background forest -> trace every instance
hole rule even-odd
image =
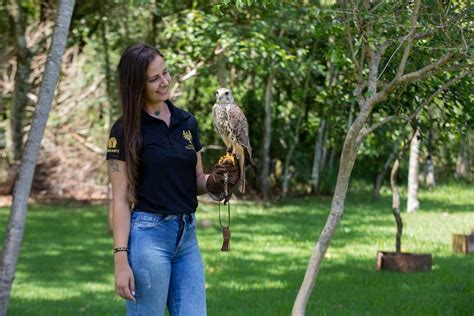
[[[207,172],[225,149],[212,127],[211,112],[217,87],[229,87],[246,114],[259,175],[247,172],[247,192],[233,200],[232,253],[216,251],[221,233],[215,204],[201,196],[198,210],[199,240],[205,264],[209,315],[275,315],[336,314],[380,314],[380,309],[395,314],[473,314],[474,282],[470,274],[474,239],[473,186],[474,179],[473,20],[474,6],[468,1],[377,1],[363,0],[303,1],[237,0],[204,1],[110,0],[100,1],[0,0],[0,234],[5,230],[0,266],[0,316],[5,314],[10,299],[12,314],[65,315],[123,313],[123,301],[115,296],[111,252],[111,206],[106,212],[110,194],[104,153],[111,126],[120,115],[115,69],[122,50],[140,41],[155,45],[163,52],[173,78],[171,92],[173,102],[198,118],[204,167]],[[386,270],[390,259],[422,258],[428,260],[412,274],[375,272],[373,254],[377,253],[376,270]]]
[[[77,1],[62,66],[62,70],[35,175],[33,193],[41,196],[83,199],[104,199],[107,193],[107,180],[104,154],[110,126],[120,114],[117,98],[115,69],[121,52],[131,43],[144,42],[156,45],[165,55],[173,77],[172,98],[176,104],[190,111],[199,119],[205,169],[212,165],[223,150],[222,143],[212,128],[211,113],[216,87],[229,86],[249,119],[251,140],[257,163],[262,172],[259,179],[249,171],[248,191],[262,198],[315,193],[332,194],[344,137],[358,110],[357,101],[354,96],[355,68],[347,43],[346,23],[353,13],[330,1],[256,1],[232,3],[228,1],[116,1]],[[401,143],[412,128],[419,128],[420,179],[424,185],[426,179],[444,181],[454,178],[472,182],[472,153],[474,149],[472,79],[470,75],[436,96],[420,113],[416,121],[395,120],[379,128],[362,143],[352,177],[374,184],[374,197],[379,195],[380,183],[376,186],[378,176],[383,178]],[[34,109],[55,17],[56,1],[3,1],[0,10],[0,90],[0,141],[2,194],[12,193],[12,182]],[[446,49],[472,51],[472,35],[459,32],[462,19],[452,20],[451,14],[467,16],[473,11],[467,2],[455,1],[447,11],[435,0],[421,8],[420,16],[429,21],[443,24],[432,30],[434,39],[414,43],[407,68],[416,69],[434,59]],[[373,110],[372,121],[380,121],[383,117],[401,113],[408,115],[444,82],[456,75],[445,72],[422,82],[400,88]],[[404,2],[394,2],[374,7],[373,13],[386,28],[375,40],[408,30]],[[394,72],[400,56],[388,52],[379,81]],[[401,182],[407,178],[407,163],[402,163]],[[450,36],[451,44],[440,40],[446,35]]]

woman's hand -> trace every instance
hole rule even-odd
[[[206,182],[206,187],[208,192],[213,200],[220,201],[227,197],[230,197],[235,186],[240,178],[240,172],[239,168],[238,163],[234,164],[229,160],[227,160],[223,163],[217,163],[214,167],[213,171],[209,176]],[[225,183],[227,180],[227,192],[225,192]],[[236,158],[235,161],[239,161]]]
[[[135,285],[133,272],[127,261],[122,260],[115,258],[115,289],[117,294],[121,297],[128,300],[135,301],[134,294],[135,296]]]

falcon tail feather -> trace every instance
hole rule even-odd
[[[247,148],[244,148],[244,150],[245,160],[248,161],[254,171],[257,176],[261,176],[260,175],[259,171],[255,163],[251,157]]]

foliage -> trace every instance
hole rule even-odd
[[[58,94],[48,127],[47,137],[54,135],[54,143],[73,145],[77,142],[70,133],[82,136],[88,148],[104,149],[110,125],[121,114],[117,99],[115,70],[120,54],[128,45],[138,42],[153,42],[164,53],[173,77],[174,99],[177,105],[191,111],[199,120],[205,170],[213,165],[221,150],[214,148],[223,144],[213,130],[210,113],[222,74],[248,117],[252,144],[258,166],[262,162],[263,124],[263,102],[265,79],[270,72],[274,73],[272,112],[271,180],[274,194],[278,193],[281,181],[281,167],[296,137],[298,143],[290,159],[290,194],[306,194],[311,188],[311,170],[318,127],[323,119],[329,123],[327,150],[336,149],[334,170],[323,169],[322,191],[328,193],[332,191],[344,135],[358,109],[353,94],[356,69],[347,46],[346,27],[353,17],[332,1],[204,1],[109,0],[105,1],[79,1],[76,6]],[[434,100],[432,105],[422,112],[418,124],[422,130],[424,157],[430,152],[433,156],[438,173],[447,178],[453,174],[457,156],[445,154],[459,151],[462,137],[470,133],[474,116],[471,78],[467,77]],[[452,15],[462,22],[471,9],[464,1],[453,2],[441,11],[439,2],[429,0],[422,8],[419,31],[432,32],[431,25],[444,25],[429,41],[416,42],[407,65],[407,72],[418,68],[459,42],[466,41],[466,51],[472,52],[472,32],[453,22]],[[411,5],[400,2],[384,2],[360,13],[362,21],[373,21],[373,34],[366,38],[357,33],[354,48],[355,54],[359,54],[365,39],[373,46],[404,35],[409,30],[407,16]],[[405,122],[395,121],[369,136],[362,146],[354,176],[370,181],[379,173],[395,142],[407,126]],[[397,114],[408,115],[442,83],[452,78],[456,73],[450,72],[433,78],[423,83],[401,89],[376,108],[370,123],[375,123],[387,116]],[[0,108],[3,121],[0,125],[0,149],[4,156],[7,133],[3,131],[7,124],[13,89],[2,90]],[[32,84],[31,95],[36,95],[48,41],[38,42],[31,78]],[[397,54],[397,44],[388,46],[387,58],[381,64],[383,83],[394,75],[401,54]],[[1,87],[13,87],[15,52],[10,52],[0,63]],[[0,33],[2,42],[13,42],[9,12],[4,4],[0,5]],[[43,14],[37,1],[21,1],[27,10],[29,25],[34,26]],[[247,181],[253,189],[258,189],[259,182],[251,172]],[[29,125],[33,109],[29,106],[23,127]],[[98,161],[103,159],[103,152],[96,150]],[[105,184],[104,177],[97,177],[99,184]]]

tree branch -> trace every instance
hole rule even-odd
[[[424,39],[437,33],[439,30],[434,29],[432,30],[420,33],[415,33],[413,36],[413,40],[416,41],[423,39]],[[403,38],[405,38],[404,36]]]
[[[400,77],[396,77],[389,83],[379,92],[366,102],[370,105],[376,104],[386,99],[390,92],[391,92],[399,86],[403,84],[408,84],[416,80],[420,80],[428,77],[428,76],[447,70],[443,66],[450,62],[456,56],[453,52],[449,52],[434,62],[418,70],[404,75]]]
[[[445,70],[441,68],[455,58],[455,53],[449,52],[442,57],[438,60],[428,65],[417,71],[412,72],[404,75],[399,78],[399,84],[407,84],[412,82],[418,80],[425,78],[438,69],[440,72]]]
[[[362,72],[361,69],[361,65],[359,64],[357,59],[356,56],[353,45],[353,38],[351,33],[350,28],[347,24],[346,27],[346,33],[352,60],[353,61],[356,68],[357,74],[357,79],[359,82],[359,74],[363,73]]]
[[[378,73],[381,56],[383,56],[384,53],[389,44],[388,40],[386,42],[382,44],[378,47],[376,51],[373,52],[369,67],[368,89],[369,99],[376,94],[377,90],[377,86],[379,81],[378,78]]]
[[[471,71],[467,71],[462,73],[461,73],[457,76],[446,82],[439,88],[427,99],[421,104],[418,107],[412,114],[405,119],[403,119],[407,122],[413,121],[412,120],[418,115],[421,110],[432,102],[434,98],[451,86],[456,83],[460,80],[467,75],[474,73]]]
[[[362,142],[365,137],[376,129],[382,126],[399,118],[408,123],[414,120],[418,115],[423,108],[427,106],[432,102],[434,98],[467,75],[471,74],[474,72],[471,70],[462,73],[450,80],[446,82],[440,87],[432,94],[422,103],[417,107],[413,113],[406,117],[402,117],[401,115],[395,115],[389,116],[385,118],[380,122],[376,123],[369,127],[363,127],[358,137],[358,142]]]
[[[360,19],[358,3],[357,5],[352,4],[348,5],[345,1],[346,9],[350,9],[352,5],[353,14],[355,18],[354,22],[357,30],[356,31],[360,34],[361,40],[361,50],[359,59],[357,62],[357,58],[354,51],[353,55],[353,59],[356,66],[357,72],[356,76],[358,85],[367,85],[364,83],[363,72],[364,65],[368,50],[367,51],[368,44],[366,36],[366,25],[362,23]],[[352,39],[349,44],[353,51]],[[352,38],[352,34],[353,33],[349,33],[351,40]],[[348,31],[350,32],[350,27]]]
[[[373,131],[378,128],[382,126],[399,118],[399,116],[397,115],[394,115],[386,117],[381,121],[379,122],[374,124],[370,127],[363,127],[359,135],[358,140],[361,139],[361,140],[364,138]]]
[[[413,43],[413,37],[415,33],[415,28],[418,18],[420,9],[421,1],[422,0],[416,0],[414,6],[413,13],[411,17],[410,22],[411,25],[409,34],[407,35],[408,39],[405,47],[403,55],[398,68],[396,76],[397,78],[403,75],[403,74],[405,70],[406,63],[410,54],[412,45]]]
[[[410,35],[411,33],[408,34],[403,36],[398,39],[399,44],[398,46],[392,54],[382,70],[379,75],[379,79],[380,78],[388,66],[392,59],[398,51],[403,45],[404,43]],[[411,46],[412,46],[413,42],[418,41],[422,39],[424,39],[437,33],[439,31],[437,30],[431,30],[426,32],[420,33],[415,33],[413,34]],[[403,74],[404,73],[400,74],[403,75]]]
[[[453,65],[444,69],[444,71],[449,72],[451,72],[466,69],[466,70],[470,70],[474,69],[474,64],[456,64],[454,65]]]
[[[385,0],[380,0],[378,4],[377,4],[373,7],[370,9],[370,13],[371,13],[375,12],[380,5],[384,5],[385,4]]]

